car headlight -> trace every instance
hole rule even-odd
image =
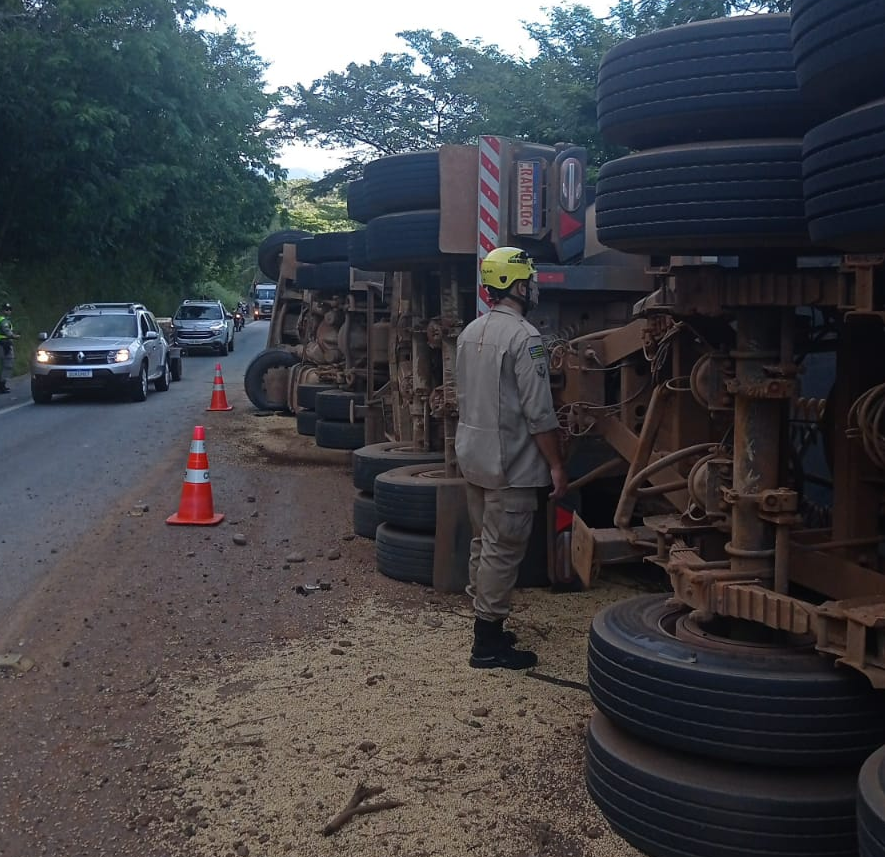
[[[110,361],[118,363],[126,362],[130,360],[131,356],[130,350],[125,348],[115,351],[111,351],[108,355]]]
[[[217,331],[224,329],[226,323],[222,322],[217,322],[210,325],[210,330]]]
[[[44,350],[37,350],[35,357],[37,363],[47,364],[52,362],[52,353],[48,351]]]

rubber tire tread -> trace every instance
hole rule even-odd
[[[801,97],[794,68],[789,14],[765,14],[709,20],[671,27],[621,42],[606,53],[600,64],[596,91],[598,128],[608,142],[638,149],[700,141],[759,138],[799,137],[828,116],[825,111]]]
[[[418,451],[411,449],[408,443],[403,441],[386,441],[368,445],[354,451],[352,462],[353,472],[353,485],[360,491],[374,495],[375,478],[380,474],[393,469],[413,464],[435,464],[444,462],[444,454],[440,452]]]
[[[296,412],[296,427],[298,435],[306,437],[311,437],[315,436],[316,424],[318,416],[315,411],[307,409],[301,409]]]
[[[378,571],[386,576],[399,581],[416,583],[431,586],[433,581],[433,570],[435,547],[435,535],[426,533],[419,533],[399,529],[387,523],[380,523],[376,530],[376,563]]]
[[[365,179],[359,179],[349,183],[347,187],[346,196],[346,203],[348,219],[363,224],[367,223],[371,216],[371,210],[367,204]]]
[[[654,149],[607,162],[601,167],[597,184],[596,211],[597,235],[604,245],[628,252],[693,255],[699,252],[729,254],[742,250],[774,249],[785,252],[807,250],[811,243],[806,229],[802,180],[802,145],[800,140],[778,141],[731,141]]]
[[[804,97],[829,104],[832,116],[885,96],[885,55],[881,49],[885,39],[885,8],[880,0],[793,0],[791,12],[791,35],[797,80]]]
[[[355,405],[362,405],[365,400],[365,394],[351,391],[332,389],[318,392],[315,397],[315,409],[319,418],[328,420],[351,421],[351,402]],[[356,418],[355,422],[360,420]]]
[[[621,727],[656,745],[715,758],[788,767],[816,767],[858,764],[885,741],[885,692],[873,690],[861,673],[839,669],[812,651],[776,650],[755,657],[740,649],[727,651],[680,640],[659,626],[662,620],[674,619],[680,608],[667,605],[668,595],[648,595],[619,602],[603,609],[592,620],[588,642],[588,685],[596,707]]]
[[[858,778],[857,808],[860,857],[885,857],[885,746],[877,750],[868,757],[861,768]]]
[[[803,165],[805,209],[811,238],[849,251],[880,252],[885,240],[885,166],[881,154],[885,149],[885,100],[879,100],[846,113],[819,126],[808,133],[803,141]]]
[[[247,396],[254,406],[260,410],[274,411],[281,410],[288,410],[288,400],[278,402],[270,400],[264,388],[264,375],[268,370],[279,367],[290,367],[298,364],[298,359],[292,352],[282,349],[265,349],[257,354],[249,363],[244,374],[244,388]]]
[[[385,270],[438,263],[442,256],[439,246],[440,211],[436,209],[384,215],[373,218],[368,224],[366,230],[366,248],[367,260],[372,269]]]
[[[358,230],[351,233],[348,245],[348,256],[351,267],[363,270],[369,270],[370,264],[366,247],[366,230]]]
[[[322,294],[346,294],[350,288],[350,261],[335,261],[316,264],[315,271],[314,284],[311,288],[315,291]]]
[[[365,428],[364,423],[355,423],[318,419],[316,423],[315,440],[318,447],[334,449],[353,450],[365,445]]]
[[[298,257],[299,261],[316,264],[329,262],[348,261],[348,239],[351,231],[338,231],[317,234],[310,240],[299,244],[298,251]]]
[[[439,150],[390,155],[367,163],[364,169],[365,195],[364,209],[369,215],[368,221],[379,216],[394,213],[425,209],[438,209],[440,205],[440,183]]]
[[[299,408],[310,410],[316,410],[316,399],[318,394],[325,391],[337,390],[338,386],[331,384],[298,384],[296,395],[296,403]]]
[[[591,797],[617,833],[648,857],[851,857],[858,853],[854,805],[855,778],[852,770],[788,771],[747,767],[736,763],[716,762],[660,748],[641,741],[620,729],[602,714],[594,714],[585,733],[585,780]]]
[[[356,492],[353,504],[353,530],[356,535],[375,540],[376,528],[381,522],[376,513],[373,496],[364,492]]]
[[[451,485],[464,483],[462,478],[446,477],[444,464],[414,464],[389,470],[376,476],[374,487],[374,493],[376,509],[380,519],[398,528],[430,533],[435,532],[437,508],[436,499],[436,489],[439,484]]]
[[[298,254],[300,258],[300,248],[304,241],[312,237],[312,233],[302,230],[280,230],[270,234],[259,244],[257,255],[258,266],[264,276],[273,283],[278,283],[280,275],[281,255],[284,244],[291,243],[298,245]]]

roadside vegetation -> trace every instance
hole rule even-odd
[[[284,227],[319,232],[349,228],[343,189],[365,162],[387,154],[472,141],[485,132],[551,144],[565,139],[587,147],[593,169],[613,154],[596,132],[595,73],[603,53],[622,39],[663,27],[730,14],[788,10],[789,0],[759,3],[741,0],[618,0],[604,19],[582,6],[550,7],[547,23],[525,26],[532,59],[512,59],[493,44],[422,30],[401,32],[404,50],[327,74],[312,83],[270,91],[264,79],[266,63],[234,28],[206,28],[218,15],[205,0],[0,0],[0,222],[0,297],[14,303],[16,327],[22,335],[16,369],[23,372],[38,331],[48,329],[68,305],[85,300],[144,300],[159,316],[170,314],[182,298],[208,294],[232,306],[256,278],[255,249],[266,233]],[[281,145],[292,139],[347,152],[345,165],[316,182],[287,180],[278,160]]]

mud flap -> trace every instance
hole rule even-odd
[[[594,561],[595,545],[592,529],[586,525],[577,513],[573,515],[571,535],[571,563],[586,590],[599,574],[599,563]]]

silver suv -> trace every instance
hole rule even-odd
[[[172,318],[172,330],[173,342],[188,352],[203,349],[216,351],[223,355],[234,350],[234,328],[233,315],[227,311],[220,300],[184,300]]]
[[[139,303],[92,303],[75,306],[62,317],[51,334],[39,333],[41,343],[31,360],[31,392],[34,403],[45,404],[51,401],[53,394],[103,389],[127,392],[134,401],[145,401],[150,381],[158,392],[168,390],[172,375],[169,346],[152,313]]]

